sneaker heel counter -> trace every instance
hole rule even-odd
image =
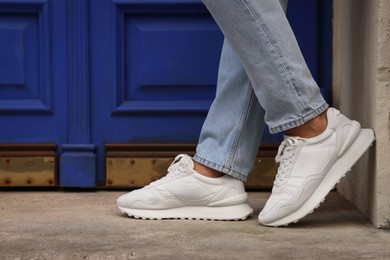
[[[328,124],[331,124],[336,122],[338,117],[339,116],[341,115],[340,111],[337,110],[333,108],[329,108],[328,111],[327,116]]]
[[[239,204],[244,203],[247,201],[248,195],[245,190],[244,184],[240,181],[232,178],[230,177],[231,178],[226,178],[225,183],[225,188],[218,193],[210,202],[209,206],[226,206]]]
[[[340,157],[345,153],[356,138],[358,135],[360,131],[361,127],[359,122],[346,118],[347,121],[348,119],[348,122],[342,125],[342,129],[340,129],[339,133],[343,136],[339,139],[344,141],[344,142],[340,149],[338,153],[339,158]]]
[[[235,184],[230,190],[230,196],[235,199],[233,200],[237,203],[242,203],[247,201],[248,197],[248,195],[245,189],[244,183],[241,181],[235,180]]]

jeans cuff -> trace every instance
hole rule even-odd
[[[241,181],[246,182],[248,177],[248,174],[244,174],[235,170],[232,169],[206,159],[198,154],[199,153],[196,153],[193,158],[193,160],[203,165],[215,170],[223,173]]]
[[[274,134],[288,130],[299,126],[304,124],[310,120],[316,117],[326,110],[329,106],[326,102],[318,108],[309,112],[309,113],[303,116],[298,119],[292,121],[275,127],[269,128],[269,133]]]

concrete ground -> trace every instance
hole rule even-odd
[[[247,221],[231,222],[178,220],[158,221],[130,219],[118,211],[115,205],[115,199],[124,192],[101,191],[97,192],[4,192],[0,193],[0,259],[332,259],[390,259],[390,231],[374,229],[358,211],[337,193],[331,193],[319,209],[296,224],[281,228],[271,228],[258,225],[257,216],[270,193],[251,193],[249,202],[256,210]]]

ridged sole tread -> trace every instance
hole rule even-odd
[[[183,220],[194,221],[192,220],[201,221],[243,221],[247,219],[247,217],[240,218],[234,219],[221,219],[203,218],[183,218],[179,217],[175,218],[150,218],[137,216],[129,214],[126,213],[121,211],[123,213],[128,215],[128,217],[136,219],[149,220],[151,221],[156,220]]]
[[[177,208],[162,210],[144,210],[125,208],[118,206],[119,210],[124,214],[127,214],[130,218],[148,220],[192,220],[215,221],[241,221],[247,219],[248,216],[252,214],[253,210],[247,203],[223,207],[191,207]]]

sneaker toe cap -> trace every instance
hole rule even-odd
[[[133,192],[128,193],[120,196],[117,200],[117,205],[120,207],[129,208],[133,207],[136,202],[144,199],[142,195],[137,192],[133,191]]]
[[[266,204],[260,213],[258,217],[258,220],[263,224],[268,224],[278,220],[279,219],[283,216],[280,211],[282,207],[283,201],[278,198],[276,198],[270,197]]]
[[[117,200],[117,205],[120,207],[128,207],[128,196],[126,196],[127,194],[123,195],[121,195]]]

